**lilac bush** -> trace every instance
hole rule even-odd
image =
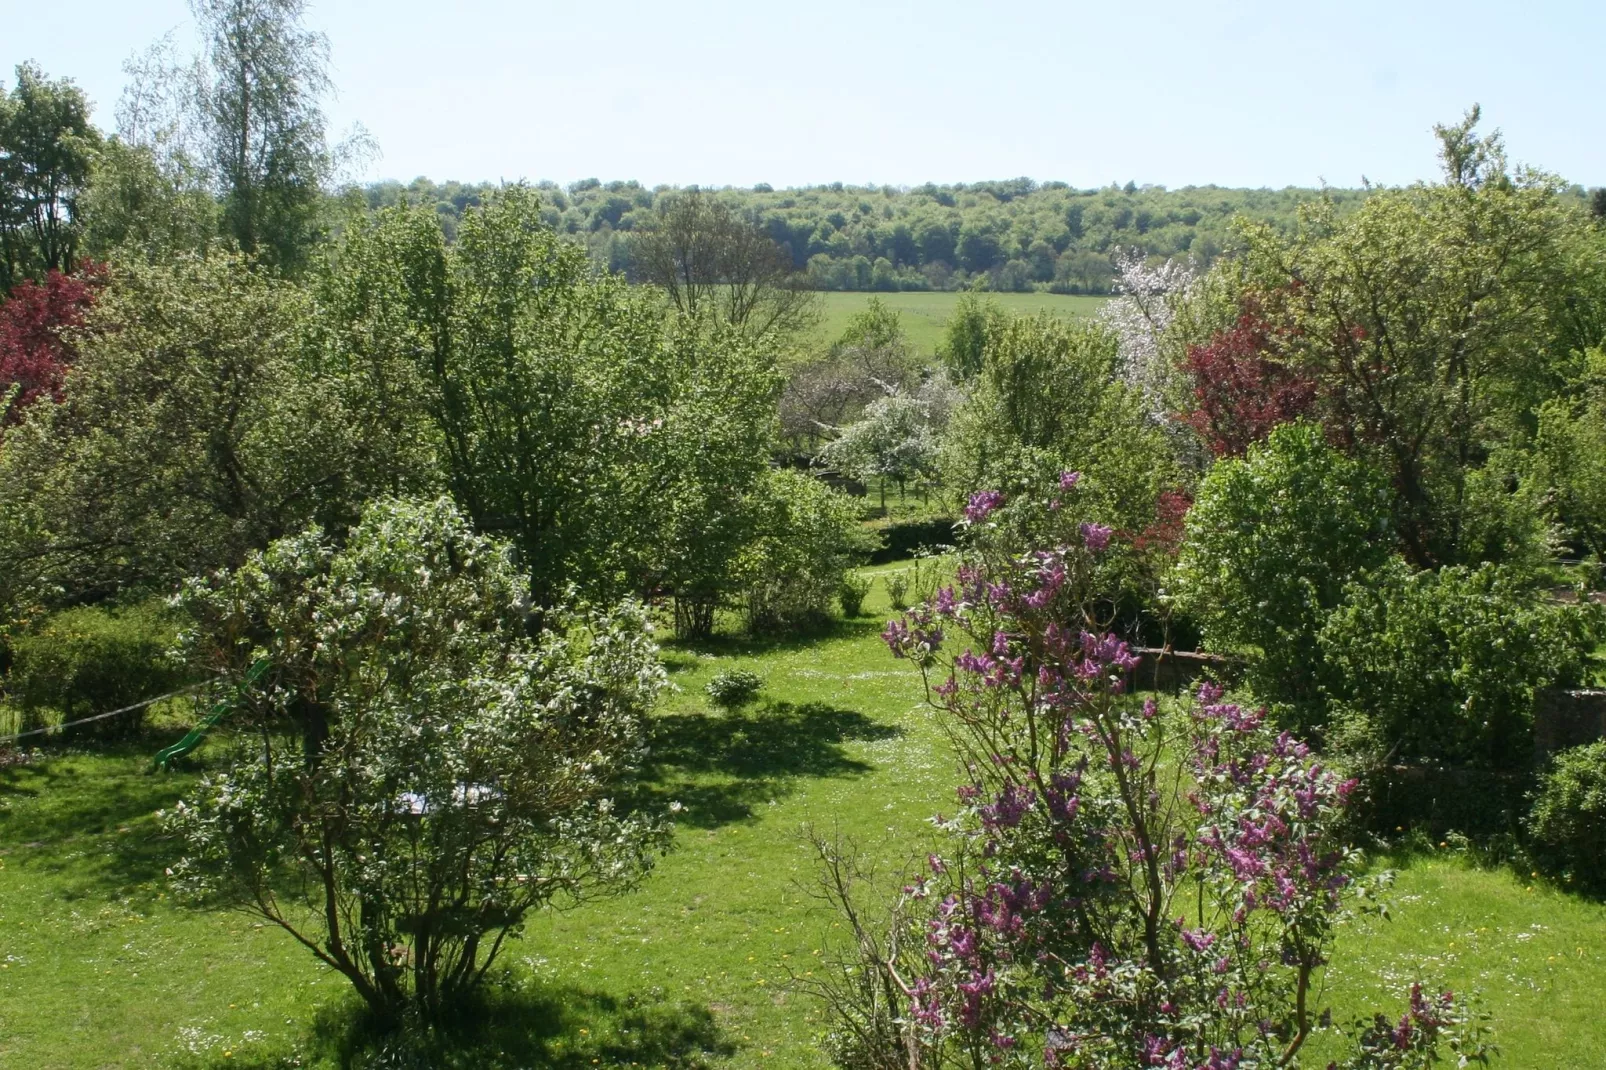
[[[1263,712],[1225,701],[1221,688],[1205,682],[1184,709],[1166,709],[1127,690],[1138,656],[1092,617],[1099,555],[1110,545],[1110,528],[1076,519],[1068,501],[1050,503],[1067,516],[1064,545],[1020,555],[974,552],[959,567],[955,583],[887,625],[883,636],[893,654],[918,665],[965,773],[954,814],[933,819],[945,838],[894,907],[891,936],[868,940],[856,919],[860,966],[884,976],[897,999],[895,1029],[837,1031],[894,1038],[888,1051],[836,1049],[839,1063],[864,1066],[987,1065],[1208,1070],[1294,1065],[1320,1019],[1312,988],[1342,918],[1370,898],[1370,885],[1356,879],[1360,857],[1340,836],[1340,820],[1355,782],[1328,768],[1305,744],[1272,726]],[[1480,1062],[1486,1053],[1452,999],[1415,992],[1393,1063],[1375,1061],[1375,1025],[1348,1066],[1426,1066],[1443,1040]],[[983,526],[1001,499],[977,494],[966,514],[971,528]],[[1073,494],[1078,479],[1067,473],[1061,493]]]

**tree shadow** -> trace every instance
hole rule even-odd
[[[861,775],[873,767],[849,755],[843,744],[891,739],[904,734],[900,727],[879,723],[855,711],[835,708],[821,703],[793,704],[779,701],[751,710],[721,714],[689,713],[666,714],[653,719],[649,759],[631,803],[656,809],[677,801],[683,808],[676,821],[703,829],[750,818],[756,806],[787,796],[799,777],[822,778]]]
[[[649,995],[616,996],[574,987],[531,984],[514,988],[490,987],[471,1005],[458,1009],[448,1021],[428,1027],[410,1023],[386,1026],[376,1022],[360,1004],[347,1000],[320,1009],[310,1030],[293,1051],[252,1052],[249,1047],[210,1052],[179,1065],[198,1068],[284,1068],[314,1064],[348,1068],[383,1067],[387,1070],[542,1068],[549,1070],[590,1070],[598,1066],[636,1066],[696,1070],[735,1053],[737,1047],[706,1006]]]
[[[740,633],[719,633],[703,639],[668,638],[660,644],[668,653],[682,652],[726,657],[735,656],[759,657],[767,654],[795,652],[815,646],[824,641],[861,639],[881,632],[886,625],[887,613],[845,619],[832,617],[812,627],[775,635]]]
[[[192,783],[192,777],[150,774],[151,739],[100,746],[91,751],[70,750],[46,753],[40,760],[0,769],[0,797],[7,805],[0,809],[0,847],[16,865],[63,878],[62,893],[69,897],[98,897],[158,878],[177,855],[176,845],[160,831],[155,811],[172,806]]]

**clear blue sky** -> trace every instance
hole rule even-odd
[[[1410,182],[1436,172],[1430,127],[1481,101],[1488,125],[1503,128],[1513,160],[1539,165],[1585,185],[1606,185],[1606,3],[1601,0],[1300,3],[1018,1],[1006,3],[703,0],[693,3],[556,3],[509,0],[314,0],[307,23],[329,35],[339,98],[328,108],[335,127],[363,122],[384,151],[368,177],[494,179],[636,178],[647,184],[782,185],[835,181],[895,184],[1025,176],[1088,186],[1117,182],[1265,186]],[[80,0],[62,5],[0,0],[0,78],[24,58],[79,81],[96,104],[97,122],[110,127],[125,56],[190,20],[184,0]]]

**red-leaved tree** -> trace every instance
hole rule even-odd
[[[1216,333],[1207,343],[1189,347],[1183,368],[1192,381],[1195,408],[1183,418],[1198,432],[1217,456],[1242,456],[1250,444],[1263,441],[1274,427],[1309,413],[1317,397],[1316,382],[1295,368],[1276,358],[1278,329],[1253,305],[1248,305],[1232,326]]]
[[[78,274],[66,275],[51,269],[42,282],[25,281],[15,286],[0,306],[0,399],[5,399],[2,424],[15,423],[23,409],[43,394],[60,399],[66,373],[76,354],[67,331],[82,326],[105,274],[104,266],[86,263]]]

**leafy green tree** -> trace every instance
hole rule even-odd
[[[722,199],[692,188],[665,202],[642,226],[634,239],[632,264],[641,279],[662,288],[678,311],[692,318],[707,316],[753,335],[769,333],[792,335],[809,328],[819,317],[815,295],[794,283],[791,258],[766,234]]]
[[[1147,417],[1144,396],[1120,380],[1116,335],[1097,323],[1062,321],[1045,313],[1037,317],[998,321],[987,330],[982,365],[969,397],[955,409],[943,442],[943,483],[962,498],[980,490],[996,490],[1011,498],[1045,491],[1066,471],[1080,471],[1087,480],[1080,495],[1122,531],[1135,534],[1146,530],[1155,520],[1159,495],[1180,485],[1182,477],[1163,428]]]
[[[16,67],[16,84],[8,95],[0,94],[0,294],[21,279],[53,270],[69,273],[74,270],[82,222],[79,202],[90,177],[100,137],[89,121],[89,105],[81,90],[69,79],[49,80],[35,64],[25,63]]]
[[[185,854],[173,868],[182,888],[226,896],[284,931],[349,982],[372,1010],[391,1019],[410,1006],[438,1021],[483,983],[502,950],[532,912],[628,889],[667,844],[666,828],[653,816],[621,812],[612,802],[644,755],[644,718],[664,679],[639,608],[587,613],[554,608],[538,636],[526,632],[527,584],[505,546],[477,534],[448,500],[376,502],[338,548],[316,527],[277,541],[236,570],[188,584],[180,601],[195,621],[184,645],[193,666],[241,687],[230,722],[244,737],[224,772],[208,775],[167,819]]]
[[[327,38],[302,27],[305,0],[193,0],[193,9],[203,37],[203,80],[199,101],[207,142],[208,161],[222,194],[224,228],[244,252],[288,271],[301,266],[317,233],[317,210],[331,166],[320,99],[329,91]]]
[[[946,324],[944,337],[939,346],[939,354],[951,373],[960,380],[968,380],[978,375],[983,366],[984,352],[989,332],[996,331],[1005,320],[1005,314],[994,300],[969,292],[958,300]]]
[[[183,155],[171,157],[164,163],[150,146],[130,144],[115,136],[104,140],[95,160],[89,184],[80,198],[84,219],[82,246],[87,254],[101,260],[141,259],[153,263],[167,262],[188,254],[202,255],[217,238],[221,223],[220,206],[208,187],[206,175]]]
[[[241,562],[249,551],[314,519],[337,529],[354,521],[359,504],[378,490],[430,483],[431,469],[398,471],[377,451],[383,446],[354,435],[342,411],[345,387],[309,357],[307,341],[311,307],[307,295],[292,285],[251,271],[237,258],[216,256],[167,266],[125,265],[113,270],[81,337],[70,385],[59,402],[44,396],[28,408],[22,424],[7,430],[0,456],[0,570],[8,587],[47,592],[47,599],[72,601],[142,590],[168,591],[186,574]]]
[[[869,540],[859,524],[852,500],[805,473],[788,470],[770,470],[756,495],[757,517],[753,538],[745,547],[735,566],[742,580],[748,629],[754,632],[776,632],[811,626],[825,620],[847,573],[869,549]]]
[[[1199,622],[1209,649],[1250,654],[1256,694],[1290,706],[1303,731],[1319,729],[1323,661],[1316,640],[1329,614],[1342,602],[1347,584],[1366,570],[1380,566],[1391,554],[1388,487],[1379,473],[1326,444],[1320,427],[1306,422],[1279,426],[1264,445],[1251,446],[1247,458],[1219,460],[1202,481],[1189,514],[1175,576],[1176,602]]]
[[[1311,207],[1298,234],[1287,240],[1263,224],[1246,228],[1245,295],[1275,326],[1276,354],[1316,382],[1316,409],[1335,443],[1368,457],[1386,472],[1395,488],[1395,524],[1408,558],[1420,567],[1480,559],[1489,540],[1478,522],[1488,504],[1469,483],[1502,446],[1522,442],[1531,431],[1533,410],[1564,387],[1580,317],[1567,311],[1583,295],[1574,276],[1572,251],[1581,216],[1557,178],[1534,172],[1507,173],[1498,133],[1483,139],[1473,131],[1476,110],[1459,126],[1440,129],[1446,182],[1376,193],[1345,219],[1320,204]]]
[[[450,247],[430,209],[393,209],[350,227],[326,285],[339,309],[328,352],[369,370],[373,387],[363,408],[383,422],[387,414],[412,413],[382,432],[401,443],[412,439],[416,414],[428,421],[422,440],[434,442],[453,495],[480,529],[512,540],[540,604],[554,603],[571,582],[595,597],[644,592],[667,583],[703,598],[740,522],[741,504],[758,479],[773,425],[778,384],[768,340],[730,326],[663,313],[662,304],[621,277],[594,273],[583,250],[541,222],[540,199],[530,190],[514,186],[465,216]]]
[[[1565,530],[1582,550],[1606,560],[1606,350],[1596,349],[1586,354],[1585,388],[1576,395],[1553,398],[1540,408],[1535,450],[1539,479],[1555,495],[1555,509]]]
[[[1319,633],[1319,649],[1328,664],[1327,692],[1378,754],[1512,771],[1524,769],[1531,760],[1534,701],[1538,688],[1579,683],[1591,651],[1602,637],[1600,606],[1557,604],[1519,572],[1495,563],[1417,571],[1394,557],[1386,565],[1354,581]]]

